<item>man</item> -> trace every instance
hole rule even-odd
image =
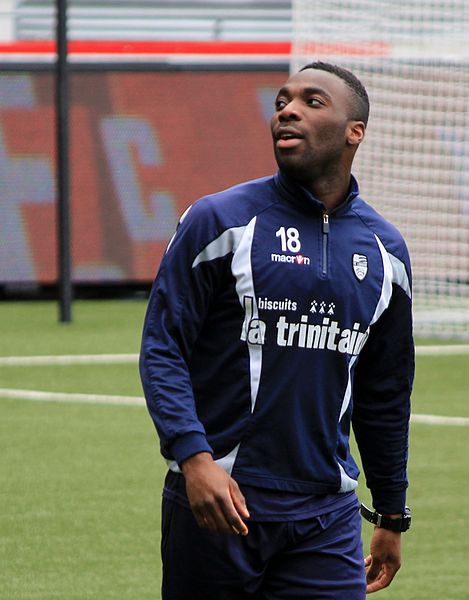
[[[413,352],[410,291],[410,267],[406,247],[399,233],[361,199],[350,166],[364,136],[369,107],[366,91],[353,73],[327,63],[315,62],[291,77],[277,94],[271,128],[278,173],[201,199],[185,212],[164,257],[150,297],[142,342],[141,375],[149,410],[159,433],[162,453],[170,466],[164,488],[162,530],[163,598],[167,600],[310,599],[357,600],[389,584],[400,566],[400,532],[406,528],[405,503],[409,403],[413,374]],[[355,495],[358,471],[349,451],[349,434],[352,421],[376,512],[369,515],[376,523],[369,556],[363,561],[358,500]]]

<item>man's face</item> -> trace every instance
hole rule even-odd
[[[331,73],[313,69],[308,69],[292,76],[278,92],[275,105],[275,112],[270,123],[276,160],[280,168],[299,181],[306,183],[321,175],[325,175],[337,169],[346,156],[351,157],[350,153],[353,146],[349,143],[351,91],[343,80]]]

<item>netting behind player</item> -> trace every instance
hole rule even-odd
[[[315,59],[326,60],[352,69],[367,87],[371,102],[371,118],[366,140],[358,154],[354,169],[359,179],[363,196],[400,229],[407,240],[413,261],[416,334],[469,338],[469,1],[425,0],[390,1],[368,0],[321,2],[314,0],[293,0],[294,34],[292,58],[292,72]]]

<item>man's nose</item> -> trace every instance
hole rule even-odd
[[[300,120],[301,116],[298,102],[294,99],[287,103],[279,113],[279,120],[283,121],[290,120]]]

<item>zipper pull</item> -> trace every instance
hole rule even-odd
[[[324,235],[329,233],[329,217],[327,213],[325,211],[323,214],[323,225],[322,227]]]

